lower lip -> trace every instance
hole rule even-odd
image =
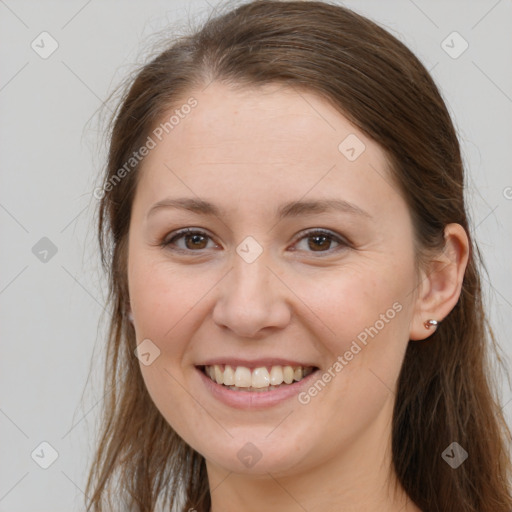
[[[243,391],[234,391],[223,385],[217,383],[211,379],[200,369],[195,367],[206,388],[214,397],[225,404],[235,408],[244,409],[256,409],[268,407],[278,404],[298,395],[302,389],[307,387],[312,379],[316,377],[318,369],[302,379],[291,384],[281,386],[273,390],[259,392]]]

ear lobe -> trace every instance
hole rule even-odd
[[[426,322],[431,319],[440,323],[450,312],[458,302],[461,292],[463,279],[469,256],[469,240],[465,230],[461,225],[453,223],[447,225],[444,232],[445,246],[441,253],[432,257],[427,273],[423,273],[419,293],[416,300],[415,311],[411,324],[409,336],[411,340],[423,340],[429,337],[436,329],[441,329],[441,325],[427,327]]]

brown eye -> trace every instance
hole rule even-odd
[[[308,237],[310,243],[308,243],[308,247],[315,251],[318,249],[319,250],[325,249],[329,249],[332,242],[332,239],[324,235],[314,235],[316,236],[312,236]]]
[[[299,249],[302,250],[306,250],[306,252],[319,252],[323,253],[335,250],[340,247],[331,248],[333,243],[334,243],[341,247],[345,247],[350,245],[340,237],[329,231],[319,230],[314,230],[306,233],[304,235],[299,241],[300,242],[307,240],[306,249]]]
[[[169,238],[162,242],[161,247],[168,248],[183,252],[199,252],[208,248],[208,243],[212,238],[204,231],[188,228],[180,231]],[[296,245],[300,245],[301,242],[307,241],[306,247],[298,248],[307,252],[324,253],[331,252],[340,248],[348,247],[350,244],[339,236],[329,231],[321,230],[312,230],[305,233]],[[340,247],[332,247],[333,243]]]
[[[164,247],[175,246],[176,250],[187,251],[193,251],[206,249],[208,241],[211,237],[209,235],[202,231],[190,229],[186,229],[180,231],[170,238],[164,241],[161,245]],[[183,244],[181,246],[176,242],[183,240]]]
[[[206,237],[200,234],[189,234],[184,236],[185,244],[188,249],[204,249],[205,247],[205,243]]]

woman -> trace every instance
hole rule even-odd
[[[509,446],[510,434],[492,388],[486,351],[492,340],[482,306],[477,247],[470,234],[463,191],[463,170],[459,145],[447,108],[426,69],[404,45],[373,22],[333,3],[301,1],[254,1],[208,21],[202,29],[175,42],[139,71],[122,101],[112,127],[108,166],[100,193],[99,225],[103,262],[110,276],[112,315],[107,359],[105,416],[102,435],[88,483],[88,510],[103,511],[108,500],[131,510],[231,511],[235,510],[456,511],[500,512],[511,511]]]

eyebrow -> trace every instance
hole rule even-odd
[[[300,201],[293,201],[280,205],[276,211],[276,218],[281,219],[306,215],[325,213],[333,210],[370,219],[373,218],[369,213],[358,206],[345,200],[337,199],[321,199],[323,200]],[[196,198],[166,198],[154,204],[147,213],[147,217],[159,210],[165,208],[172,208],[186,210],[198,214],[220,217],[226,214],[224,210],[207,201]]]

